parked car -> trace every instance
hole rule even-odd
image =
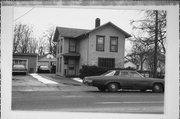
[[[23,64],[17,64],[13,65],[12,71],[13,75],[18,74],[23,74],[27,75],[28,70],[26,68]]]
[[[107,90],[111,92],[115,92],[119,90],[119,89],[123,89],[138,90],[143,91],[143,92],[149,89],[153,91],[154,92],[159,93],[164,91],[164,79],[150,78],[143,77],[143,76],[136,71],[134,70],[111,70],[107,72],[106,73],[99,76],[93,76],[85,77],[83,80],[83,82],[85,85],[97,87],[100,91],[105,91]]]
[[[50,73],[50,68],[48,66],[44,66],[42,65],[38,67],[38,73]]]

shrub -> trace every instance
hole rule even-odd
[[[120,70],[136,70],[134,69],[129,67],[127,68],[107,68],[95,66],[82,65],[82,67],[79,71],[80,74],[79,75],[80,78],[82,79],[87,76],[95,76],[100,75],[108,71],[109,70],[117,70],[115,69]]]
[[[83,79],[84,77],[89,76],[95,76],[100,75],[104,73],[110,69],[106,68],[105,68],[94,66],[83,65],[79,72],[80,73],[79,77]]]

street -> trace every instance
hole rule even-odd
[[[158,114],[162,114],[163,112],[164,106],[164,94],[162,93],[153,93],[150,91],[144,93],[137,91],[120,91],[115,93],[103,92],[99,92],[96,87],[91,87],[82,85],[78,85],[73,83],[73,86],[72,84],[62,85],[58,87],[55,87],[59,90],[47,91],[48,90],[42,91],[13,91],[12,94],[12,110],[18,110],[39,111],[51,111],[72,112],[96,112],[117,113],[139,113]]]

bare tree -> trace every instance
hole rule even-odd
[[[48,46],[48,53],[55,55],[56,55],[56,43],[54,42],[53,41],[54,30],[54,26],[49,27],[44,33],[43,38],[46,42],[47,40]]]
[[[150,45],[154,45],[155,34],[156,34],[155,30],[156,26],[155,28],[156,22],[156,15],[155,11],[151,10],[147,10],[149,11],[145,11],[145,18],[141,20],[137,20],[137,21],[132,20],[131,23],[133,26],[133,28],[134,30],[138,30],[140,33],[142,35],[138,37],[144,37],[145,40],[146,38],[146,42]],[[166,52],[165,44],[166,40],[166,11],[161,10],[163,11],[158,11],[158,22],[157,20],[158,24],[158,48],[160,49],[158,49],[161,53],[165,54]]]
[[[164,55],[166,52],[165,44],[166,38],[166,11],[158,11],[158,21],[156,18],[156,13],[157,12],[148,10],[148,11],[143,12],[145,13],[145,15],[144,19],[135,21],[131,21],[131,23],[133,27],[133,29],[139,32],[138,36],[139,37],[135,36],[129,40],[133,43],[131,44],[133,44],[131,52],[126,56],[131,60],[135,62],[133,63],[138,63],[141,67],[141,71],[143,67],[144,62],[147,65],[152,72],[154,70],[154,66],[153,65],[151,65],[155,63],[153,59],[155,55],[157,56],[157,60],[160,61],[159,59],[163,59],[164,60],[166,58],[160,58],[160,56],[164,56]],[[155,48],[155,38],[156,34],[158,39],[157,44],[157,55],[155,53],[154,46]],[[158,22],[158,27],[156,27],[156,22]],[[157,30],[156,32],[156,28],[158,28]]]
[[[38,41],[38,55],[41,56],[45,54],[46,54],[48,45],[46,44],[48,44],[46,40],[43,39],[43,37],[40,37]]]
[[[13,53],[35,53],[37,49],[37,43],[36,39],[32,36],[32,31],[33,33],[32,27],[29,26],[24,24],[16,24],[14,29],[13,48]]]

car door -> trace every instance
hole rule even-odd
[[[142,75],[137,72],[133,71],[130,71],[129,73],[132,80],[132,88],[135,89],[146,89],[146,88],[148,85],[149,84],[147,80],[145,80],[145,79]]]
[[[119,75],[119,79],[121,87],[124,89],[131,89],[132,87],[132,80],[130,76],[128,71],[121,71]]]

